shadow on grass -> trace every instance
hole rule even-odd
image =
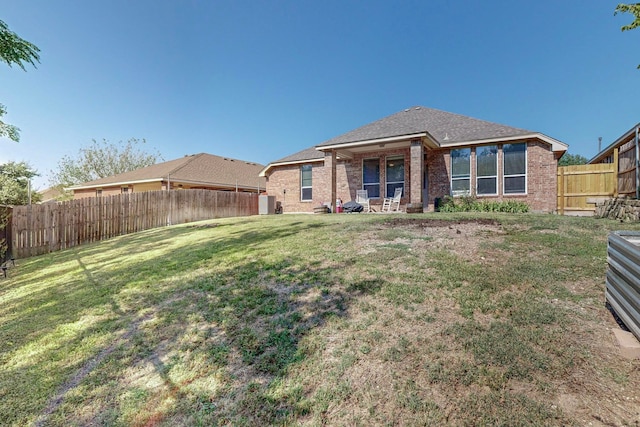
[[[120,375],[132,365],[149,361],[166,388],[179,398],[175,406],[189,406],[188,412],[201,422],[275,423],[305,412],[302,395],[296,393],[275,397],[271,385],[285,375],[290,365],[304,359],[309,348],[300,344],[310,331],[334,316],[342,316],[348,311],[349,297],[336,275],[342,265],[323,266],[307,257],[288,240],[297,234],[322,229],[324,223],[289,222],[286,228],[254,227],[247,221],[224,226],[224,234],[216,228],[181,227],[145,232],[26,261],[30,273],[16,278],[15,284],[0,295],[7,301],[3,315],[9,317],[0,329],[0,339],[11,344],[0,351],[0,360],[7,364],[0,375],[0,388],[12,390],[13,398],[0,405],[3,423],[23,423],[36,417],[45,408],[51,424],[73,423],[78,414],[101,410],[95,401],[124,394],[131,386]],[[100,355],[109,356],[108,371],[100,373],[102,388],[87,389],[81,402],[64,403],[65,395],[85,389],[82,378],[71,380]],[[225,372],[225,391],[191,389],[189,384],[197,379],[216,374],[220,370]],[[191,368],[197,359],[203,365],[193,371],[194,378],[177,383],[172,378],[173,370]],[[348,289],[357,292],[377,292],[381,284],[364,281],[350,284]],[[70,278],[64,285],[46,286],[47,268]],[[222,411],[210,410],[218,399],[234,401],[236,396],[243,396]],[[121,422],[129,413],[116,407],[110,410],[111,419]],[[160,420],[167,411],[149,413],[149,420]],[[105,261],[90,268],[85,261],[96,257]],[[180,236],[195,232],[197,239],[181,241]],[[40,346],[38,355],[28,351],[29,346]],[[151,326],[139,320],[144,316],[152,319]],[[29,405],[24,405],[21,396],[29,396]],[[195,345],[184,337],[197,336]],[[76,330],[72,333],[62,333],[72,325]],[[108,369],[103,364],[91,369]],[[144,257],[151,250],[154,256]],[[52,403],[55,396],[63,397]]]

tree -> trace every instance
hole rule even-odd
[[[561,157],[558,163],[559,166],[582,165],[588,162],[587,158],[579,154],[573,155],[567,152]]]
[[[634,21],[627,25],[621,27],[621,31],[626,31],[634,29],[640,26],[640,3],[630,4],[626,4],[620,3],[616,8],[614,14],[615,16],[619,13],[631,13],[634,17]],[[640,65],[638,65],[637,69],[640,69]]]
[[[26,71],[25,64],[26,63],[36,66],[35,62],[39,62],[39,48],[35,45],[21,38],[17,34],[10,30],[6,23],[0,20],[0,59],[11,67],[14,64]]]
[[[13,125],[4,122],[0,120],[0,137],[7,137],[15,142],[19,142],[20,137],[19,133],[20,129]],[[0,118],[1,118],[7,113],[6,107],[2,104],[0,104]]]
[[[30,184],[30,180],[34,177],[40,175],[28,163],[24,162],[10,162],[0,165],[0,205],[25,205],[30,202],[39,202],[41,196],[36,192],[31,191]]]
[[[49,179],[52,186],[63,188],[119,174],[155,164],[159,160],[163,160],[159,152],[150,153],[139,147],[147,143],[145,139],[132,138],[126,142],[112,143],[105,139],[98,143],[94,138],[89,146],[81,149],[76,157],[64,156],[58,163],[57,170],[51,171]]]
[[[21,38],[17,34],[10,30],[6,23],[0,20],[0,59],[11,67],[15,64],[26,71],[25,64],[27,63],[36,66],[35,63],[39,61],[39,48],[35,45]],[[16,142],[19,142],[19,128],[15,126],[8,124],[0,120],[0,137],[6,137]],[[0,103],[0,119],[6,114],[6,107]]]

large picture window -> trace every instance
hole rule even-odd
[[[527,159],[526,160],[527,147],[526,143],[520,143],[516,144],[506,144],[503,146],[504,178],[504,194],[526,194],[526,177],[527,171],[526,167]]]
[[[497,180],[497,156],[498,150],[497,146],[483,146],[476,148],[476,169],[477,173],[476,182],[476,195],[498,195]]]
[[[395,192],[395,188],[403,188],[403,196],[404,194],[404,156],[395,156],[393,157],[387,157],[386,162],[386,197],[393,197]]]
[[[308,164],[301,166],[301,201],[312,201],[312,166]]]
[[[453,196],[466,195],[470,193],[470,160],[471,148],[462,148],[460,149],[455,149],[451,150],[451,191]]]
[[[368,191],[368,198],[380,198],[380,158],[375,158],[373,159],[363,159],[363,170],[362,175],[363,185],[363,189]]]

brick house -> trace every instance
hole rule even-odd
[[[257,163],[217,156],[205,153],[200,153],[165,162],[159,163],[132,171],[96,180],[67,188],[68,191],[73,191],[74,199],[146,191],[192,189],[203,189],[223,191],[234,191],[258,193],[265,190],[266,180],[258,175],[264,166]]]
[[[471,194],[486,200],[517,200],[527,203],[533,211],[554,212],[556,208],[557,162],[569,146],[541,133],[502,125],[438,110],[416,106],[391,115],[271,163],[259,173],[267,179],[266,192],[281,202],[284,212],[313,212],[313,207],[340,199],[344,202],[355,199],[356,189],[367,189],[373,207],[378,210],[384,198],[392,196],[396,187],[403,187],[402,204],[416,210],[433,211],[435,200],[447,195],[457,196]]]

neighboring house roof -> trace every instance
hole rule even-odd
[[[512,127],[477,119],[470,117],[421,106],[414,106],[371,123],[326,141],[315,146],[315,150],[328,150],[336,148],[346,148],[411,138],[423,138],[430,142],[432,147],[450,147],[464,145],[486,143],[509,139],[517,139],[538,138],[551,145],[553,151],[562,152],[566,151],[568,146],[561,142],[538,132]],[[271,163],[261,173],[262,177],[273,166],[318,159],[323,155],[313,155],[313,147]]]
[[[75,186],[70,187],[69,190],[74,190],[103,187],[145,182],[166,181],[186,183],[194,185],[201,185],[227,187],[234,187],[254,189],[265,187],[266,181],[258,175],[264,166],[256,163],[208,154],[200,153],[161,163],[116,175],[88,182]]]
[[[626,143],[634,137],[635,137],[637,131],[640,132],[640,122],[639,122],[608,146],[597,154],[592,159],[587,162],[589,164],[595,163],[599,163],[611,154],[612,154],[614,148],[617,148],[621,146]]]
[[[59,188],[55,187],[50,187],[46,189],[39,192],[42,196],[42,203],[50,202],[51,201],[55,201],[57,197],[62,195],[64,194]]]

